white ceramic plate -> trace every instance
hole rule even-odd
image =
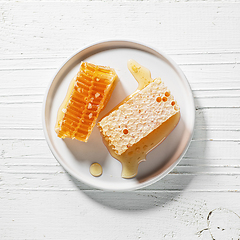
[[[187,80],[178,66],[166,55],[154,49],[139,43],[128,41],[106,41],[94,44],[84,48],[69,58],[57,72],[50,84],[46,93],[43,106],[43,126],[46,139],[52,152],[61,165],[74,177],[89,185],[100,189],[117,191],[137,189],[148,185],[164,177],[180,161],[187,149],[191,140],[193,132],[195,117],[195,108],[191,89]],[[63,140],[58,138],[54,130],[58,109],[65,97],[70,82],[79,69],[80,61],[86,61],[101,65],[109,66],[115,69],[118,75],[119,79],[118,83],[107,106],[100,115],[99,119],[112,109],[116,105],[137,88],[137,82],[127,68],[127,60],[133,59],[150,70],[153,78],[160,77],[175,97],[180,107],[181,117],[177,126],[171,133],[166,140],[147,155],[147,161],[140,163],[138,173],[136,177],[131,179],[125,179],[121,178],[121,172],[122,166],[117,160],[111,157],[103,143],[99,131],[95,125],[88,142],[84,143],[76,140],[67,139]],[[103,168],[103,174],[99,177],[93,177],[88,170],[93,161],[101,164]]]

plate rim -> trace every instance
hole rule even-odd
[[[123,39],[108,39],[94,42],[86,45],[76,51],[67,58],[57,69],[51,78],[46,88],[43,100],[42,109],[42,123],[44,135],[49,148],[52,153],[54,157],[65,170],[69,174],[78,180],[91,187],[106,191],[117,191],[115,192],[124,191],[131,191],[143,188],[153,184],[163,178],[176,167],[176,165],[180,162],[187,151],[189,147],[193,137],[195,127],[196,117],[194,98],[192,89],[188,80],[184,73],[181,69],[170,56],[166,54],[157,48],[145,43],[133,40]],[[46,106],[49,93],[54,80],[63,67],[73,58],[78,54],[83,51],[87,49],[104,43],[117,44],[123,43],[126,44],[134,44],[153,51],[167,59],[181,77],[185,82],[188,86],[191,97],[193,108],[191,112],[193,115],[193,123],[191,131],[191,134],[185,147],[176,161],[159,174],[146,181],[136,183],[134,186],[127,188],[114,189],[110,188],[100,187],[88,182],[81,178],[73,171],[63,162],[61,161],[61,157],[56,153],[54,148],[49,138],[49,137],[46,125]]]

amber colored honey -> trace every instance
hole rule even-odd
[[[82,62],[80,70],[71,83],[66,97],[58,112],[58,119],[55,128],[55,130],[60,138],[64,138],[66,137],[86,142],[95,124],[100,111],[101,111],[106,104],[110,97],[111,93],[113,89],[113,83],[117,76],[113,69],[96,65],[90,63]]]

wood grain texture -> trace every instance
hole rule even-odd
[[[0,1],[0,193],[0,239],[133,239],[184,239],[223,240],[240,238],[240,225],[232,225],[231,230],[227,223],[238,223],[240,212],[240,35],[240,3],[236,1],[121,1],[53,1],[49,2],[34,0],[36,1]],[[59,165],[48,148],[42,129],[42,104],[47,85],[59,67],[69,56],[87,44],[104,39],[129,39],[147,43],[167,53],[181,68],[189,81],[193,92],[196,109],[195,131],[190,147],[182,160],[172,172],[156,183],[138,191],[117,193],[100,191],[92,188],[73,178]],[[214,216],[223,216],[223,222],[217,222]]]

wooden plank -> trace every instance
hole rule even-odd
[[[214,65],[180,65],[187,78],[191,86],[194,91],[209,91],[230,90],[239,90],[239,80],[240,64],[218,64]],[[0,67],[1,84],[0,88],[1,94],[6,93],[4,94],[13,92],[17,90],[23,91],[25,89],[37,88],[39,87],[42,94],[44,93],[43,89],[47,87],[56,72],[58,67],[60,67],[63,62],[61,59],[58,59],[53,67],[50,66],[50,69],[42,68],[31,68],[27,69],[22,67],[23,65],[28,67],[28,61],[23,59],[22,65],[20,69],[13,68],[10,61],[8,64],[6,69]],[[37,64],[42,66],[42,62],[48,66],[50,63],[47,58],[40,61],[38,60],[32,60]],[[183,61],[186,55],[182,55],[181,57]],[[161,78],[161,69],[158,74]],[[3,59],[2,62],[6,62]]]
[[[226,160],[235,159],[235,160],[239,159],[240,149],[238,141],[226,141],[192,141],[190,147],[186,153],[184,158],[191,159],[207,159],[205,160],[212,159],[228,159]],[[7,140],[2,140],[1,145],[1,151],[3,152],[2,159],[14,158],[12,159],[19,158],[51,158],[52,156],[45,140],[39,139],[28,139],[24,140],[18,139],[14,140],[11,139]]]
[[[0,108],[1,116],[0,114],[1,127],[8,128],[16,127],[23,128],[36,128],[38,129],[42,127],[42,103],[28,102],[24,103],[0,104]],[[195,129],[228,130],[239,130],[239,118],[240,110],[238,107],[226,108],[225,109],[223,105],[218,108],[205,107],[199,108],[196,112],[196,116]],[[32,118],[28,118],[29,114],[31,114]]]
[[[5,217],[0,219],[1,226],[0,235],[5,239],[22,239],[73,239],[77,238],[82,239],[88,238],[93,239],[97,236],[98,239],[122,239],[122,235],[129,239],[201,239],[208,240],[212,239],[210,234],[214,229],[210,226],[207,219],[209,214],[213,214],[215,209],[220,209],[220,216],[225,216],[223,223],[234,220],[239,223],[239,219],[234,217],[230,214],[226,216],[224,213],[224,209],[231,211],[240,216],[239,199],[239,193],[229,192],[225,193],[217,192],[201,192],[197,193],[187,192],[183,193],[175,192],[149,192],[143,191],[120,193],[105,192],[85,191],[67,191],[55,192],[37,191],[33,192],[25,191],[1,191],[1,203],[9,208],[2,208],[2,213]],[[209,219],[213,223],[217,221],[213,218]],[[239,224],[236,230],[239,230]]]
[[[0,71],[15,70],[37,70],[41,69],[42,70],[55,69],[59,67],[65,60],[73,54],[73,52],[69,52],[68,54],[64,54],[57,56],[49,56],[47,55],[41,56],[41,53],[38,53],[34,58],[32,55],[26,56],[10,55],[12,56],[1,56],[0,61]],[[240,64],[240,52],[229,52],[207,53],[187,53],[189,52],[182,53],[178,53],[176,52],[168,55],[180,66],[191,66],[195,67],[200,66],[206,66],[208,67],[216,65],[221,65],[225,66],[227,65],[236,66]]]
[[[29,54],[37,52],[52,52],[56,53],[67,52],[78,49],[82,44],[86,44],[96,39],[117,38],[126,38],[133,39],[137,38],[140,41],[145,41],[152,45],[157,46],[166,51],[181,51],[185,50],[202,52],[215,51],[235,51],[239,50],[239,26],[238,24],[240,16],[239,3],[209,2],[180,3],[162,2],[124,2],[95,2],[36,2],[33,4],[30,2],[6,2],[1,5],[2,16],[1,33],[2,31],[1,40],[4,45],[1,49],[2,53],[7,55],[12,54]],[[148,37],[154,35],[154,30],[158,32],[157,37]],[[139,27],[139,22],[141,22],[142,31],[138,31]],[[18,13],[23,12],[24,18]],[[201,15],[199,12],[200,7],[202,10]],[[76,37],[76,34],[82,38]]]
[[[57,166],[53,160],[48,161],[49,163],[42,166],[40,161],[35,164],[33,159],[32,165],[19,162],[14,165],[5,166],[5,170],[0,171],[1,180],[0,184],[1,190],[22,191],[51,191],[55,192],[68,191],[90,190],[94,190],[95,189],[82,182],[77,180],[66,173],[61,166]],[[229,167],[221,168],[219,167],[216,169],[207,166],[208,171],[204,171],[200,172],[203,168],[195,167],[189,167],[189,170],[185,167],[176,167],[175,170],[154,184],[141,190],[142,191],[146,190],[157,191],[178,191],[201,192],[205,191],[208,192],[240,192],[240,188],[239,179],[240,179],[239,168],[232,171],[234,168]],[[184,169],[184,172],[180,171]]]
[[[231,94],[224,94],[223,95],[221,91],[214,91],[214,93],[212,93],[208,92],[204,94],[206,96],[198,96],[200,97],[195,96],[194,102],[195,104],[196,109],[211,108],[239,108],[240,106],[240,96],[239,94],[240,90],[233,90],[232,89]],[[33,93],[35,92],[39,92],[39,89],[22,89],[22,91],[26,93],[22,93],[18,90],[13,91],[13,89],[10,91],[13,92],[9,94],[4,90],[4,94],[0,94],[0,105],[7,105],[12,104],[14,105],[19,104],[23,104],[23,109],[25,104],[35,104],[42,103],[44,98],[44,95],[40,93]],[[194,95],[198,94],[194,92]]]
[[[193,141],[224,141],[228,142],[230,141],[235,142],[239,142],[240,140],[240,134],[239,136],[240,129],[232,129],[234,130],[228,129],[195,129],[193,137]],[[37,128],[25,127],[18,126],[18,127],[13,126],[8,128],[3,127],[2,129],[0,126],[0,140],[44,140],[45,138],[43,131],[41,127]]]

